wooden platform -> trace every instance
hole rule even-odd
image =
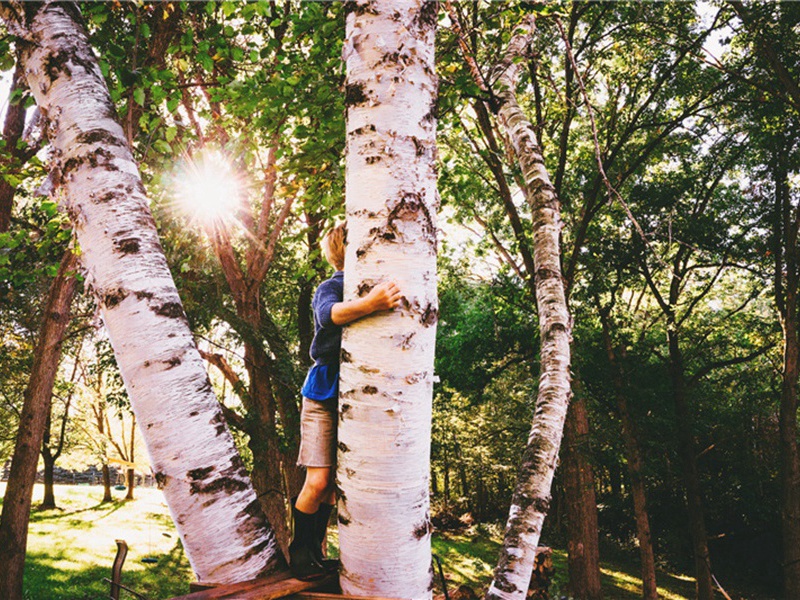
[[[171,600],[275,600],[279,599],[292,600],[348,600],[352,599],[365,600],[401,600],[373,597],[366,597],[344,596],[339,593],[338,574],[333,574],[317,581],[304,581],[292,578],[287,572],[263,578],[232,584],[219,584],[204,582],[198,582],[191,585],[192,593],[174,598]]]

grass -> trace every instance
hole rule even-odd
[[[122,501],[125,492],[113,490],[115,501],[101,504],[102,487],[58,485],[55,492],[58,509],[45,511],[34,510],[31,517],[24,587],[26,600],[93,600],[107,597],[109,586],[102,578],[108,577],[116,551],[115,539],[127,540],[129,551],[123,570],[122,583],[153,600],[161,600],[188,593],[188,584],[194,579],[160,490],[137,488],[135,501]],[[480,593],[488,587],[497,558],[501,539],[499,528],[477,524],[463,533],[436,533],[433,538],[433,552],[440,560],[451,592],[464,583]],[[641,585],[636,564],[604,563],[601,568],[604,597],[608,600],[634,600],[641,597]],[[683,575],[658,573],[660,597],[669,600],[687,600],[694,596],[694,579]],[[566,552],[554,549],[555,578],[551,591],[551,598],[559,598],[566,594],[567,562]],[[43,488],[38,484],[34,491],[34,507],[41,502]],[[337,554],[335,532],[330,532],[329,544],[333,557]],[[155,565],[141,562],[146,558],[157,558]],[[0,504],[6,485],[0,482]],[[134,598],[123,592],[122,598]]]
[[[125,539],[129,550],[123,570],[122,583],[153,600],[158,600],[188,593],[188,584],[194,578],[171,520],[161,492],[155,489],[136,488],[134,501],[122,501],[125,491],[111,490],[116,499],[110,503],[101,503],[103,491],[101,486],[79,486],[57,485],[55,492],[58,509],[43,511],[33,509],[30,523],[24,585],[25,598],[32,600],[90,600],[108,597],[109,585],[102,579],[110,576],[111,566],[116,553],[116,539]],[[43,487],[37,484],[34,490],[34,507],[42,501]],[[158,561],[152,565],[141,561],[145,558],[154,558]],[[5,484],[0,482],[0,497],[4,494]],[[122,598],[134,598],[123,592]]]

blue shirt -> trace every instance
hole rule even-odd
[[[303,396],[315,400],[327,400],[338,396],[339,357],[341,348],[341,337],[342,327],[334,324],[331,318],[332,305],[343,301],[343,271],[336,271],[332,277],[319,285],[312,302],[315,332],[309,353],[314,363],[308,374],[302,390]]]

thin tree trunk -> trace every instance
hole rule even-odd
[[[77,265],[77,259],[71,251],[67,251],[62,260],[57,276],[52,282],[35,351],[28,387],[25,392],[18,433],[0,519],[0,563],[3,567],[0,571],[0,598],[7,600],[21,600],[29,518],[39,455],[49,414],[53,387],[60,361],[62,342],[70,319],[69,314],[77,283],[72,273]]]
[[[56,460],[55,454],[51,453],[48,446],[49,440],[49,431],[51,424],[51,416],[48,414],[45,427],[42,452],[43,466],[43,475],[44,493],[42,502],[40,508],[45,510],[56,508],[54,492],[54,467]]]
[[[102,501],[104,503],[113,501],[113,497],[111,491],[111,484],[110,469],[108,463],[102,463],[102,477],[103,481],[104,493]]]
[[[678,335],[674,321],[668,323],[669,369],[672,386],[673,401],[675,406],[679,454],[682,462],[690,531],[695,562],[696,590],[698,600],[712,600],[714,594],[711,567],[696,457],[697,455],[693,424],[694,420],[688,402],[682,353],[680,349]]]
[[[642,595],[645,600],[657,600],[658,596],[655,569],[653,546],[646,500],[646,493],[643,476],[643,463],[639,440],[628,406],[626,389],[622,366],[612,343],[610,323],[607,314],[600,308],[600,314],[605,347],[611,370],[611,375],[615,398],[620,420],[633,501],[642,572]]]
[[[560,204],[550,181],[533,128],[516,102],[515,92],[522,61],[514,61],[523,55],[534,34],[534,20],[528,16],[516,31],[502,60],[493,71],[491,80],[495,81],[495,94],[498,100],[497,115],[513,146],[525,180],[527,198],[532,210],[536,295],[539,312],[541,373],[533,424],[521,463],[498,565],[485,598],[524,599],[528,587],[543,522],[549,508],[551,487],[571,392],[569,371],[571,327],[560,266]]]
[[[4,121],[3,132],[3,139],[5,143],[4,151],[9,157],[3,160],[4,166],[7,168],[20,158],[20,153],[17,147],[17,143],[22,137],[25,123],[26,109],[21,99],[15,105],[9,102]],[[0,178],[0,233],[7,231],[10,225],[11,216],[13,205],[13,199],[16,191],[16,187],[7,182],[4,178]],[[18,62],[13,77],[9,97],[17,90],[24,85],[24,74]]]
[[[569,588],[574,597],[581,600],[596,600],[602,598],[599,563],[599,550],[597,508],[593,470],[587,456],[589,429],[588,413],[583,396],[578,393],[571,402],[565,423],[562,453],[562,480],[564,485],[567,510]]]
[[[196,346],[162,250],[139,172],[116,116],[106,85],[81,24],[77,5],[68,2],[39,4],[15,2],[0,4],[0,13],[10,30],[18,36],[25,73],[39,107],[50,116],[50,135],[66,205],[82,250],[88,284],[95,293],[134,411],[141,426],[156,477],[164,492],[191,565],[200,579],[227,582],[248,579],[285,566],[223,417]]]
[[[347,326],[343,331],[339,407],[340,411],[338,468],[339,498],[339,535],[342,565],[340,580],[344,593],[421,599],[432,597],[432,577],[428,488],[435,334],[439,308],[436,293],[436,243],[438,197],[436,189],[436,113],[437,81],[434,62],[434,42],[438,3],[410,0],[396,2],[361,0],[347,5],[345,48],[342,53],[346,64],[346,207],[348,227],[344,290],[345,301],[364,294],[381,281],[396,280],[405,298],[400,307],[389,313],[371,316]]]
[[[800,222],[800,209],[794,208],[795,214],[793,219],[788,186],[788,171],[783,148],[779,147],[776,153],[774,172],[775,196],[775,220],[776,252],[775,287],[776,303],[780,313],[784,340],[783,365],[779,422],[780,442],[781,518],[784,597],[789,598],[800,597],[800,458],[797,441],[798,379],[800,372],[800,333],[798,329],[798,287],[800,283],[798,272],[798,226]]]

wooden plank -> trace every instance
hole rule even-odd
[[[220,594],[227,594],[247,591],[257,587],[270,584],[291,578],[289,571],[283,572],[264,577],[242,582],[231,584],[225,584],[212,587],[208,587],[199,591],[173,598],[170,600],[212,600],[224,597]]]
[[[338,581],[338,572],[316,581],[304,581],[296,579],[289,579],[279,582],[261,587],[255,588],[250,591],[242,593],[237,593],[232,596],[223,596],[220,598],[242,600],[275,600],[283,598],[294,593],[326,587],[331,584]]]
[[[211,589],[225,585],[221,583],[217,582],[196,581],[194,582],[190,582],[189,586],[190,592],[196,592]]]
[[[307,592],[300,592],[284,598],[283,600],[401,600],[403,599],[393,598],[356,596],[312,591]]]
[[[322,579],[314,581],[303,581],[292,578],[289,573],[281,573],[273,576],[238,583],[225,585],[192,593],[171,599],[174,600],[274,600],[283,598],[297,592],[320,589],[330,589],[330,585],[336,585],[338,581],[338,574],[332,574]]]

